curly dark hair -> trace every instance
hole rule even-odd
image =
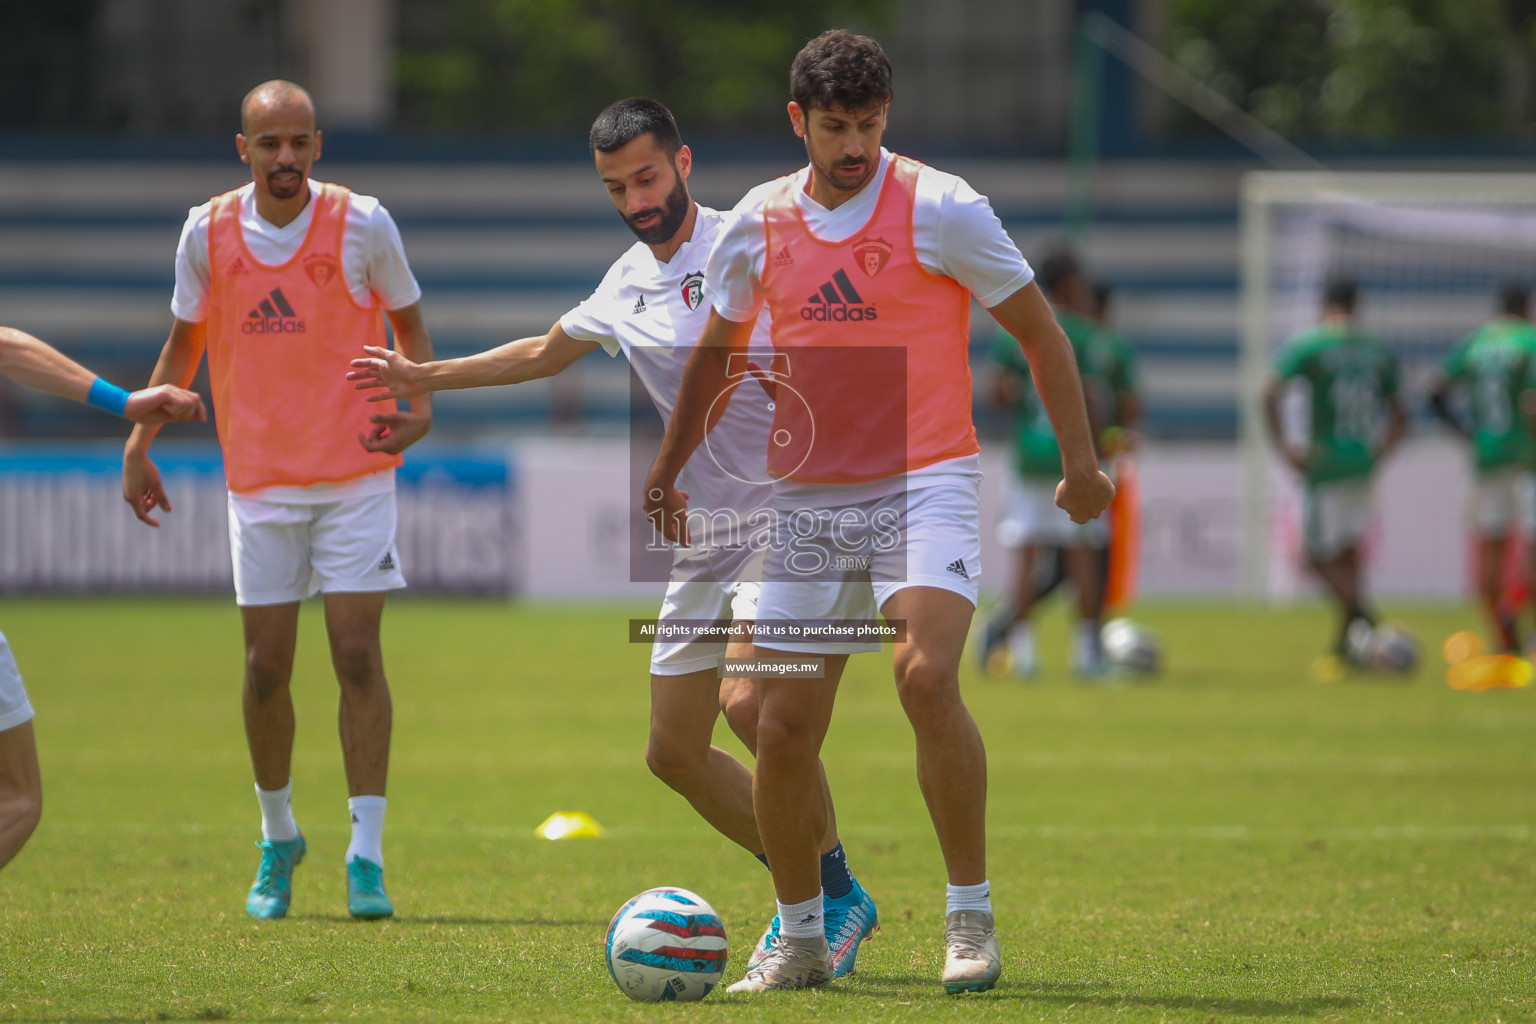
[[[889,60],[877,40],[841,29],[826,32],[807,43],[793,60],[790,75],[791,98],[806,112],[814,108],[859,112],[889,101],[893,95],[891,82],[892,72]]]

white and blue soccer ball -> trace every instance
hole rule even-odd
[[[727,961],[726,933],[718,915],[700,896],[682,888],[662,887],[646,890],[625,903],[614,916],[607,932],[606,955],[611,975],[622,993],[643,1002],[699,1000],[719,984]]]
[[[1132,676],[1149,677],[1157,675],[1163,668],[1163,654],[1161,640],[1156,632],[1127,618],[1119,617],[1106,622],[1101,628],[1100,635],[1101,647],[1107,667],[1115,673]]]

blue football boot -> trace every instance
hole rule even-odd
[[[347,865],[348,911],[354,918],[371,920],[392,917],[394,911],[393,906],[385,892],[382,879],[382,867],[363,857],[354,857]]]
[[[302,835],[291,841],[264,840],[256,844],[262,852],[261,862],[246,901],[246,910],[251,917],[264,920],[273,920],[285,917],[290,907],[292,891],[292,873],[305,856],[306,844]]]

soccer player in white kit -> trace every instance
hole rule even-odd
[[[0,375],[23,385],[95,406],[138,423],[158,423],[206,418],[201,399],[190,391],[167,385],[149,388],[131,394],[109,383],[35,337],[14,328],[0,327]],[[33,832],[41,816],[42,790],[33,725],[33,712],[13,654],[4,635],[0,632],[0,869],[15,857]]]
[[[406,586],[396,546],[395,471],[401,452],[431,429],[429,397],[407,410],[370,406],[345,385],[344,370],[352,354],[369,341],[384,344],[386,316],[399,349],[429,360],[432,346],[397,227],[379,200],[309,178],[322,147],[311,97],[295,84],[275,79],[253,88],[242,104],[237,150],[253,176],[246,185],[190,210],[176,254],[173,326],[151,382],[191,382],[206,349],[227,482],[235,589],[245,637],[243,711],[262,822],[261,860],[245,906],[255,919],[282,919],[291,907],[291,875],[308,848],[292,813],[290,768],[295,724],[290,685],[301,600],[322,592],[332,664],[340,689],[339,725],[353,835],[344,856],[349,914],[362,920],[392,917],[393,905],[384,889],[382,842],[393,710],[379,640],[386,593]],[[124,497],[140,520],[155,527],[154,508],[168,507],[158,473],[147,455],[156,429],[139,427],[124,452]]]
[[[564,315],[543,337],[521,339],[473,356],[417,365],[398,353],[371,347],[348,376],[359,388],[386,389],[378,398],[405,398],[436,390],[513,384],[553,375],[600,346],[610,357],[624,352],[664,420],[671,416],[684,365],[708,317],[702,270],[727,216],[692,202],[687,187],[692,158],[668,109],[653,100],[632,97],[609,106],[594,122],[589,139],[597,170],[623,220],[639,239],[610,269],[592,296]],[[723,834],[764,860],[753,809],[751,773],[742,763],[710,742],[719,710],[748,749],[756,750],[757,701],[751,680],[723,676],[723,659],[750,654],[749,625],[755,615],[758,587],[753,550],[742,542],[770,496],[765,460],[772,406],[759,382],[771,374],[765,318],[752,354],[763,364],[742,360],[729,404],[711,437],[714,446],[688,463],[683,478],[695,524],[715,531],[698,530],[694,549],[677,551],[658,622],[732,622],[739,638],[727,643],[704,639],[655,642],[651,662],[652,715],[646,758],[651,769]],[[838,976],[853,972],[860,942],[878,925],[875,904],[850,873],[833,822],[820,848],[820,872],[828,896],[824,930]],[[774,917],[750,962],[770,949],[781,922]],[[831,800],[823,772],[820,793],[831,816]]]
[[[1056,501],[1079,523],[1097,516],[1113,497],[1113,486],[1098,469],[1075,360],[1026,263],[984,199],[961,180],[880,148],[891,91],[890,63],[875,40],[837,29],[809,42],[792,64],[790,120],[806,147],[810,166],[748,192],[717,241],[706,269],[706,289],[714,308],[690,363],[642,501],[666,536],[688,543],[678,473],[706,435],[708,414],[765,306],[770,310],[773,348],[794,358],[797,389],[807,362],[805,416],[789,400],[777,404],[774,435],[788,453],[775,473],[773,508],[795,531],[794,546],[769,549],[754,638],[759,656],[822,655],[825,678],[764,677],[759,682],[759,749],[754,781],[754,809],[771,868],[783,927],[772,949],[731,991],[757,992],[824,985],[833,975],[819,924],[824,906],[812,855],[825,827],[815,770],[847,656],[879,645],[765,640],[768,630],[871,620],[877,613],[907,626],[893,657],[898,694],[915,734],[918,777],[946,863],[946,960],[941,981],[949,992],[989,990],[1001,972],[985,858],[986,757],[980,734],[959,693],[958,668],[976,599],[979,564],[978,463],[967,352],[969,303],[977,298],[1023,347],[1060,442],[1065,470]],[[881,528],[894,516],[904,543],[882,548]],[[817,556],[798,565],[795,557],[814,543]]]

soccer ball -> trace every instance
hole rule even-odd
[[[1161,670],[1162,662],[1161,641],[1153,630],[1120,616],[1102,625],[1100,636],[1101,646],[1107,666],[1112,670],[1125,674],[1146,676],[1155,675]]]
[[[1419,643],[1414,634],[1404,626],[1393,623],[1386,623],[1372,630],[1368,651],[1370,665],[1380,670],[1404,674],[1412,673],[1417,665],[1419,657]]]
[[[720,918],[704,900],[692,892],[680,888],[663,887],[646,890],[625,903],[614,916],[607,931],[606,956],[612,978],[621,991],[632,999],[645,1002],[701,1000],[721,979],[727,960],[726,935]]]
[[[1372,628],[1364,619],[1358,619],[1350,625],[1346,635],[1346,657],[1351,663],[1360,667],[1405,675],[1413,672],[1418,663],[1419,643],[1414,634],[1404,626],[1394,623],[1386,623]]]

